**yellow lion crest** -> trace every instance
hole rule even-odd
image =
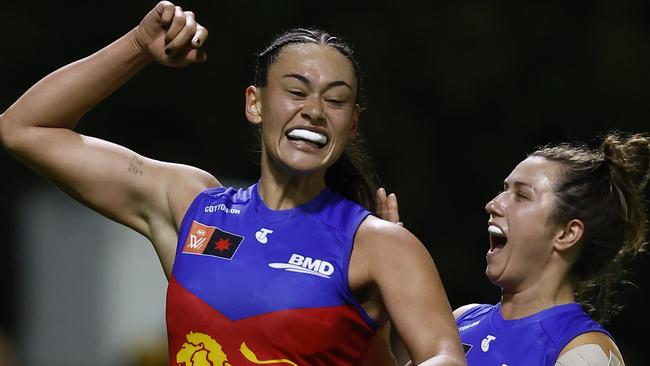
[[[176,358],[177,363],[186,366],[232,366],[228,361],[227,355],[223,350],[221,345],[209,336],[205,334],[197,332],[191,332],[185,336],[187,341],[178,352]],[[240,353],[249,361],[255,364],[274,365],[284,364],[285,365],[298,366],[297,364],[287,359],[266,360],[259,360],[253,351],[243,341],[240,346]]]
[[[184,364],[184,366],[232,366],[228,361],[227,356],[223,351],[221,345],[214,340],[209,336],[205,334],[197,332],[191,332],[186,335],[187,343],[184,343],[181,349],[177,354],[176,358],[178,364]]]

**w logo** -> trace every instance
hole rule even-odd
[[[183,249],[183,252],[187,253],[202,254],[207,246],[207,243],[215,231],[216,227],[212,226],[205,225],[196,221],[193,221]]]
[[[203,237],[199,237],[193,234],[192,233],[189,237],[189,242],[187,245],[188,248],[195,249],[200,249],[203,245],[207,238]]]

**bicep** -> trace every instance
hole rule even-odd
[[[395,235],[382,235],[372,238],[375,248],[371,263],[371,276],[380,288],[383,300],[391,320],[401,337],[411,357],[417,364],[435,355],[446,355],[456,359],[464,359],[456,326],[444,288],[434,263],[429,253],[419,240],[403,228],[395,228]]]
[[[151,219],[155,216],[172,216],[167,186],[178,176],[174,171],[180,169],[173,164],[165,163],[143,157],[124,147],[107,141],[82,135],[65,128],[32,127],[24,130],[23,142],[10,148],[11,152],[37,172],[50,180],[67,193],[90,208],[151,238]]]

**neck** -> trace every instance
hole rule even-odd
[[[504,319],[516,319],[528,316],[553,306],[575,302],[574,292],[575,288],[572,282],[566,274],[566,270],[558,269],[554,269],[549,266],[548,270],[533,283],[522,286],[517,289],[502,289],[501,309]]]
[[[258,189],[261,197],[267,207],[274,210],[290,209],[306,203],[315,197],[326,187],[325,182],[325,170],[309,175],[291,175],[281,171],[274,167],[272,163],[265,163],[263,160],[261,170],[261,176]]]

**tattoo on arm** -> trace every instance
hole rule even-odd
[[[135,154],[134,154],[132,159],[131,160],[129,165],[128,170],[132,174],[141,176],[143,175],[143,171],[142,167],[144,163],[144,160],[140,158]]]

